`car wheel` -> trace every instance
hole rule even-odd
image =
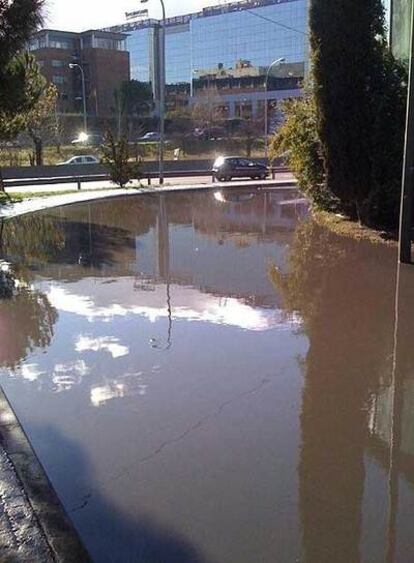
[[[266,174],[262,174],[260,177],[261,180],[266,180],[267,179],[267,175]]]
[[[232,178],[231,176],[226,176],[225,181],[229,182],[233,179]]]

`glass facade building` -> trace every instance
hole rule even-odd
[[[192,21],[192,67],[196,69],[210,69],[222,63],[225,69],[233,67],[238,60],[243,59],[249,60],[253,66],[267,66],[274,60],[282,57],[292,63],[305,61],[307,54],[306,30],[307,26],[307,0],[292,0],[286,2],[221,14],[213,16],[196,18]]]
[[[241,67],[240,61],[248,63],[247,67],[251,69],[252,76],[261,76],[261,90],[264,89],[264,80],[268,66],[277,59],[283,58],[288,65],[293,64],[305,70],[308,66],[308,0],[245,0],[245,1],[206,8],[201,12],[166,19],[166,88],[181,85],[181,92],[184,86],[191,97],[197,78],[212,76],[217,80],[217,74],[233,73],[239,79],[242,72],[234,70]],[[156,63],[156,31],[159,26],[158,20],[137,21],[110,28],[114,31],[121,31],[128,34],[127,49],[130,53],[131,69],[131,78],[151,82],[154,75],[153,67]],[[228,101],[247,100],[255,98],[253,92],[239,87],[238,92],[234,91],[223,94]],[[262,92],[263,96],[256,96],[256,101],[281,97],[272,95],[273,88],[269,88],[270,92]],[[291,90],[286,85],[284,96],[291,95]],[[243,77],[249,76],[249,72],[244,68]]]

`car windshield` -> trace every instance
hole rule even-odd
[[[215,160],[214,165],[215,167],[219,167],[223,165],[225,163],[225,159],[222,155]]]

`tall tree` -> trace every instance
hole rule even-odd
[[[387,50],[383,2],[379,0],[310,0],[310,24],[314,88],[317,116],[317,127],[321,145],[327,184],[332,192],[344,203],[348,204],[360,218],[365,203],[375,184],[376,157],[383,154],[383,150],[378,150],[378,144],[387,144],[387,130],[393,138],[393,127],[401,127],[402,113],[398,104],[398,111],[392,120],[382,120],[383,112],[394,113],[389,106],[385,109],[380,101],[390,97],[393,88],[403,88],[402,80],[392,83],[389,76],[400,69]],[[398,143],[403,138],[400,133]]]
[[[43,164],[43,144],[45,140],[56,135],[56,105],[58,94],[56,87],[50,84],[44,88],[41,96],[33,108],[24,116],[25,124],[25,128],[33,144],[34,154],[33,160],[35,165],[40,166]]]
[[[27,42],[42,22],[41,11],[43,0],[0,0],[0,81],[1,85],[0,94],[0,116],[4,118],[11,117],[25,109],[30,105],[33,92],[28,83],[34,69],[33,64],[29,64],[29,57],[21,54],[24,50]]]
[[[132,116],[138,116],[143,113],[143,109],[147,110],[151,107],[153,98],[150,84],[146,82],[142,82],[133,79],[122,83],[120,90],[120,105],[122,113]]]
[[[20,115],[23,111],[28,111],[36,102],[40,95],[39,81],[32,79],[39,74],[33,58],[23,52],[27,42],[42,22],[41,11],[43,4],[43,0],[0,0],[0,138],[8,138],[14,135],[23,125]],[[4,188],[0,173],[0,189]]]

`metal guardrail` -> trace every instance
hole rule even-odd
[[[28,187],[42,185],[70,184],[75,183],[80,191],[82,183],[102,181],[109,181],[109,174],[92,174],[90,175],[58,176],[54,177],[27,178],[11,179],[4,179],[3,181],[6,188]],[[164,178],[170,178],[193,177],[203,177],[211,175],[211,171],[201,170],[190,170],[186,171],[168,171],[164,172]],[[147,181],[148,185],[151,185],[151,180],[158,178],[158,172],[143,173],[139,179]],[[275,179],[276,173],[290,172],[286,167],[273,167],[269,169],[272,179]],[[212,175],[212,182],[215,181],[214,175]]]

